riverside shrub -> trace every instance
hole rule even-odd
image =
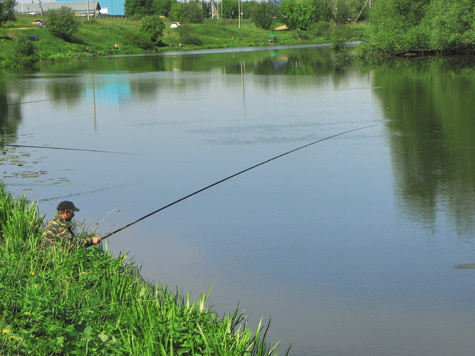
[[[16,67],[27,66],[31,66],[39,61],[37,54],[37,49],[35,45],[27,37],[22,34],[18,34],[13,40],[13,47],[11,52],[9,53],[8,58]]]
[[[272,27],[273,22],[273,18],[276,12],[274,4],[269,2],[263,2],[257,4],[252,16],[255,25],[260,28],[268,30]]]
[[[163,32],[165,25],[158,15],[154,15],[152,16],[147,16],[142,19],[140,28],[140,32],[148,38],[153,46],[158,46],[160,43],[163,36]]]
[[[77,32],[79,27],[79,23],[75,15],[74,11],[73,9],[63,6],[58,9],[51,9],[46,12],[47,20],[48,25],[47,28],[53,35],[66,41],[71,41],[73,37]]]

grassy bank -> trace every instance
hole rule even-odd
[[[89,57],[88,48],[94,55],[133,54],[148,53],[139,48],[132,43],[130,34],[140,26],[140,21],[131,21],[124,18],[91,18],[89,22],[84,18],[80,18],[81,26],[73,41],[66,42],[50,34],[47,28],[39,28],[29,23],[34,20],[41,19],[41,16],[17,15],[17,22],[9,22],[0,29],[0,66],[8,66],[7,58],[12,49],[12,38],[21,35],[35,35],[39,37],[39,41],[34,41],[40,61],[55,61]],[[273,32],[277,33],[277,44],[314,43],[329,42],[336,25],[328,22],[317,23],[307,31],[293,30],[275,31],[264,30],[256,27],[251,20],[242,20],[240,28],[238,20],[215,20],[209,19],[200,24],[194,24],[184,25],[178,29],[171,29],[167,20],[162,42],[168,46],[158,48],[159,51],[260,46],[276,45],[269,42],[269,34]],[[346,29],[352,39],[362,38],[365,29],[365,25],[347,26]],[[113,49],[116,42],[119,46],[118,50]],[[181,42],[184,47],[178,47]]]
[[[266,344],[264,330],[260,328],[255,332],[246,327],[245,318],[237,311],[221,317],[205,306],[208,293],[204,293],[198,301],[190,301],[188,297],[172,292],[165,286],[152,286],[141,281],[140,276],[131,271],[131,264],[124,264],[125,255],[114,258],[107,252],[96,246],[67,253],[46,253],[39,248],[44,222],[36,204],[28,202],[25,198],[15,198],[8,194],[4,185],[0,183],[0,225],[4,234],[0,241],[0,282],[2,294],[0,301],[0,355],[276,355],[278,347],[272,348]]]

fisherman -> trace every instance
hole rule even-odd
[[[59,242],[62,251],[65,248],[70,249],[78,247],[87,247],[98,244],[101,240],[99,236],[90,237],[83,239],[76,239],[72,227],[73,225],[71,221],[75,214],[79,209],[70,201],[61,201],[57,207],[57,213],[55,217],[49,221],[46,227],[41,244],[42,248],[47,247],[56,246]]]

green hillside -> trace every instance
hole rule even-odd
[[[99,18],[93,19],[79,18],[80,24],[79,30],[71,42],[67,42],[52,35],[48,30],[48,26],[40,28],[30,23],[41,18],[41,16],[17,15],[17,21],[9,22],[0,29],[0,67],[5,67],[11,65],[8,60],[11,56],[14,41],[12,39],[18,36],[38,36],[39,41],[33,41],[40,62],[60,61],[83,58],[91,55],[136,54],[153,52],[141,49],[133,42],[133,34],[140,28],[140,21],[129,20],[125,18]],[[165,19],[165,28],[162,40],[163,47],[159,47],[152,51],[163,51],[236,47],[259,46],[272,46],[278,44],[313,43],[329,42],[332,31],[336,28],[335,24],[327,22],[316,23],[309,31],[292,30],[264,30],[257,27],[249,20],[241,20],[241,27],[238,20],[206,20],[201,24],[185,24],[175,30],[170,27],[171,22]],[[347,26],[353,38],[361,38],[365,26]],[[271,33],[276,33],[276,42],[269,42]],[[116,42],[120,48],[113,49]]]

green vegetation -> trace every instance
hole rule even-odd
[[[148,43],[145,47],[138,46],[144,49],[152,49],[160,44],[162,38],[165,25],[158,15],[152,16],[147,16],[142,19],[141,23],[140,32],[145,36]]]
[[[264,329],[260,325],[255,333],[247,327],[245,318],[237,311],[221,318],[205,306],[209,292],[203,294],[198,301],[191,302],[189,296],[183,297],[176,293],[171,293],[165,285],[155,287],[143,282],[130,263],[124,263],[126,256],[112,257],[109,253],[96,246],[88,250],[80,249],[66,253],[39,250],[43,227],[43,219],[38,210],[37,204],[28,202],[25,198],[16,199],[7,193],[4,185],[0,183],[0,226],[4,236],[0,238],[0,282],[2,293],[0,300],[0,354],[5,356],[14,355],[224,355],[276,355],[279,346],[269,347],[265,342]],[[81,235],[88,233],[83,227]]]
[[[9,54],[9,60],[16,66],[31,66],[35,64],[38,60],[36,48],[33,43],[26,37],[22,36],[14,37],[13,43],[12,50]]]
[[[475,49],[475,3],[471,0],[422,0],[415,2],[411,0],[377,0],[370,15],[372,31],[370,44],[365,49],[373,53],[387,55],[402,54],[410,52],[414,53],[435,52],[440,53],[467,52],[472,53]]]
[[[254,24],[258,27],[263,29],[268,30],[272,27],[277,10],[276,5],[270,2],[262,2],[257,5],[253,15]]]
[[[222,19],[210,19],[210,4],[193,2],[181,3],[171,0],[127,0],[125,4],[127,19],[99,18],[88,21],[84,18],[71,18],[71,14],[63,14],[58,22],[53,13],[48,13],[48,24],[44,29],[30,24],[32,16],[18,15],[15,19],[9,8],[11,0],[0,1],[0,67],[10,67],[32,65],[38,60],[42,62],[61,61],[87,57],[91,55],[137,54],[171,50],[202,49],[269,45],[269,31],[276,32],[278,44],[333,42],[336,52],[343,52],[347,40],[365,40],[359,50],[361,56],[376,55],[388,56],[411,53],[436,53],[473,52],[475,48],[475,3],[471,0],[377,0],[370,11],[364,0],[338,1],[330,8],[330,2],[323,0],[283,0],[279,7],[269,2],[246,1],[241,4],[242,19],[237,21],[239,9],[237,0],[223,0],[217,10]],[[11,39],[27,35],[39,36],[27,60],[16,60],[18,51]],[[169,28],[172,21],[183,22],[180,28]],[[353,24],[357,20],[366,20],[370,18],[369,25]],[[274,31],[286,24],[287,30]],[[114,43],[119,43],[119,49],[114,49]],[[159,15],[169,16],[158,20]]]
[[[174,21],[186,23],[202,23],[204,18],[203,8],[198,6],[195,2],[191,2],[185,3],[177,2],[172,5],[171,13],[170,11],[171,17]]]
[[[40,62],[64,61],[89,57],[92,55],[139,54],[161,51],[256,46],[266,46],[270,45],[268,36],[271,31],[256,27],[251,20],[241,20],[241,28],[236,20],[218,20],[206,19],[202,24],[182,24],[181,28],[170,29],[171,20],[164,20],[165,25],[160,42],[156,42],[154,46],[147,46],[149,40],[143,36],[140,29],[144,20],[129,20],[121,18],[99,18],[88,21],[84,18],[78,18],[79,24],[78,30],[70,41],[66,41],[53,35],[48,29],[49,23],[43,29],[29,23],[40,18],[23,15],[17,15],[17,22],[9,22],[0,29],[0,67],[14,67],[15,63],[11,59],[13,55],[13,38],[34,35],[39,36],[39,41],[32,41],[35,48],[35,53]],[[276,31],[278,44],[313,43],[329,42],[332,31],[338,26],[332,22],[319,21],[313,24],[305,31],[296,30]],[[348,27],[352,39],[359,39],[363,38],[366,26],[362,25]],[[119,49],[114,49],[115,42],[119,45]],[[184,48],[178,47],[181,42]],[[163,46],[158,48],[156,44]]]
[[[0,2],[0,26],[4,23],[8,21],[13,21],[15,20],[14,11],[15,0],[3,0],[1,1]]]
[[[70,8],[63,6],[56,10],[48,10],[46,14],[48,27],[47,28],[53,35],[62,39],[66,41],[71,41],[78,30],[79,24],[78,20],[76,18],[74,11]]]

